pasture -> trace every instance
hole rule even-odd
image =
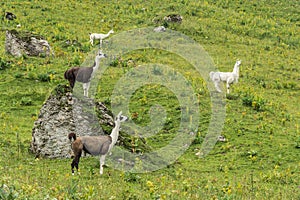
[[[13,13],[18,17],[14,20],[1,19],[0,46],[0,199],[179,199],[300,199],[300,69],[299,65],[300,61],[300,4],[298,0],[282,1],[223,1],[203,0],[145,1],[140,0],[110,1],[67,1],[7,0],[0,3],[3,15],[6,10]],[[71,175],[71,159],[57,159],[37,158],[29,152],[33,124],[43,103],[58,84],[68,84],[63,75],[66,69],[82,63],[90,52],[99,46],[99,41],[95,41],[94,46],[89,43],[89,32],[106,33],[113,28],[114,33],[102,42],[104,46],[119,33],[145,27],[153,27],[164,25],[168,29],[182,33],[200,44],[213,60],[215,67],[222,71],[231,71],[237,58],[241,60],[239,83],[231,86],[230,93],[226,98],[226,116],[221,134],[226,138],[226,142],[218,142],[206,157],[200,158],[195,155],[200,149],[206,135],[211,114],[210,93],[207,88],[206,80],[199,75],[187,60],[170,52],[154,49],[136,50],[114,58],[101,76],[95,97],[111,108],[123,100],[121,95],[112,99],[114,87],[119,79],[141,65],[156,63],[172,67],[175,72],[182,75],[187,81],[187,87],[191,87],[199,105],[200,120],[195,139],[186,151],[176,161],[161,169],[147,173],[135,173],[115,169],[111,166],[105,167],[103,175],[99,175],[99,157],[82,157],[80,164],[80,174]],[[164,109],[167,117],[163,128],[154,136],[147,138],[147,143],[154,149],[158,149],[166,145],[175,135],[180,123],[180,102],[168,88],[158,84],[146,84],[137,89],[131,97],[129,105],[130,114],[128,117],[140,126],[146,126],[151,120],[149,113],[152,107],[158,105]],[[7,29],[27,30],[44,36],[52,47],[55,57],[14,57],[5,53],[5,33]],[[172,23],[163,20],[165,15],[178,14],[183,17],[182,23]],[[166,73],[155,67],[150,71],[156,74]],[[138,142],[132,147],[138,150]],[[19,23],[22,27],[16,28]]]

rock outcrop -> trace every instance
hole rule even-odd
[[[53,53],[49,44],[48,41],[44,40],[41,36],[27,32],[19,32],[15,30],[7,30],[6,33],[5,49],[7,53],[10,53],[11,55],[19,57],[23,55],[34,56],[49,56],[53,54]]]
[[[86,98],[84,99],[80,99],[73,97],[69,87],[63,85],[59,85],[54,90],[42,107],[37,120],[35,121],[32,133],[31,151],[38,157],[59,158],[70,157],[71,153],[70,142],[67,135],[71,132],[75,132],[78,136],[83,135],[90,135],[109,134],[114,124],[112,113],[100,102],[95,102],[91,99]],[[100,119],[95,114],[96,112]],[[102,127],[106,127],[103,130]]]
[[[63,85],[58,85],[53,91],[40,110],[38,118],[35,122],[32,131],[32,139],[30,149],[37,157],[58,158],[68,158],[72,156],[71,144],[68,138],[68,134],[73,131],[77,136],[88,135],[110,134],[114,125],[113,114],[104,104],[85,97],[74,97],[69,86]],[[146,145],[146,141],[142,138],[135,138],[126,134],[121,131],[117,145],[120,145],[132,152],[141,152],[148,151],[150,148]]]

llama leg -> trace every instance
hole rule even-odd
[[[73,90],[75,83],[75,79],[71,79],[73,80],[69,80],[70,86]]]
[[[214,81],[214,83],[215,87],[218,92],[221,92],[221,90],[219,86],[219,81]]]
[[[74,170],[75,162],[75,158],[74,158],[71,164],[71,170],[73,176],[74,174]]]
[[[90,42],[93,47],[93,38],[90,37]]]
[[[85,95],[85,83],[84,82],[82,86],[83,86],[84,97]]]
[[[86,98],[88,96],[87,93],[88,88],[87,90],[88,86],[87,83],[83,83],[83,87],[84,95]]]
[[[235,80],[233,76],[232,76],[228,78],[226,82],[227,84],[227,94],[229,94],[230,85],[234,83]]]
[[[90,82],[89,82],[87,83],[86,84],[86,97],[88,97],[88,93],[90,85]]]
[[[103,166],[105,163],[105,159],[106,155],[101,155],[100,158],[100,174],[103,174]]]
[[[229,85],[228,81],[226,85],[227,85],[227,94],[229,94],[230,83]]]
[[[78,155],[75,156],[71,164],[72,170],[72,175],[74,175],[74,166],[78,172],[79,168],[79,165],[78,167],[81,155],[81,152],[79,152]]]

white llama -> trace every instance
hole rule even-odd
[[[99,39],[100,41],[100,48],[102,47],[102,43],[105,38],[109,37],[110,33],[111,34],[115,32],[112,30],[111,30],[106,34],[90,33],[89,32],[90,36],[90,42],[93,47],[93,43],[95,39]]]
[[[241,61],[239,60],[237,60],[235,64],[232,72],[210,72],[210,78],[214,83],[215,87],[218,92],[221,92],[220,86],[220,82],[226,82],[227,94],[229,94],[229,89],[231,84],[233,83],[237,83],[239,78],[239,66],[241,65]]]

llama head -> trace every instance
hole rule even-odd
[[[97,54],[96,57],[97,60],[100,60],[101,58],[105,58],[108,56],[105,54],[100,50]]]
[[[73,133],[69,133],[68,136],[69,139],[71,143],[73,138],[73,141],[77,140],[76,139],[76,134],[72,132]]]
[[[128,117],[127,117],[123,115],[122,116],[122,112],[121,110],[117,116],[116,115],[115,122],[122,122],[127,121]]]
[[[115,33],[114,32],[112,28],[109,32],[109,34]]]
[[[241,65],[241,60],[237,60],[236,63],[237,66]]]

